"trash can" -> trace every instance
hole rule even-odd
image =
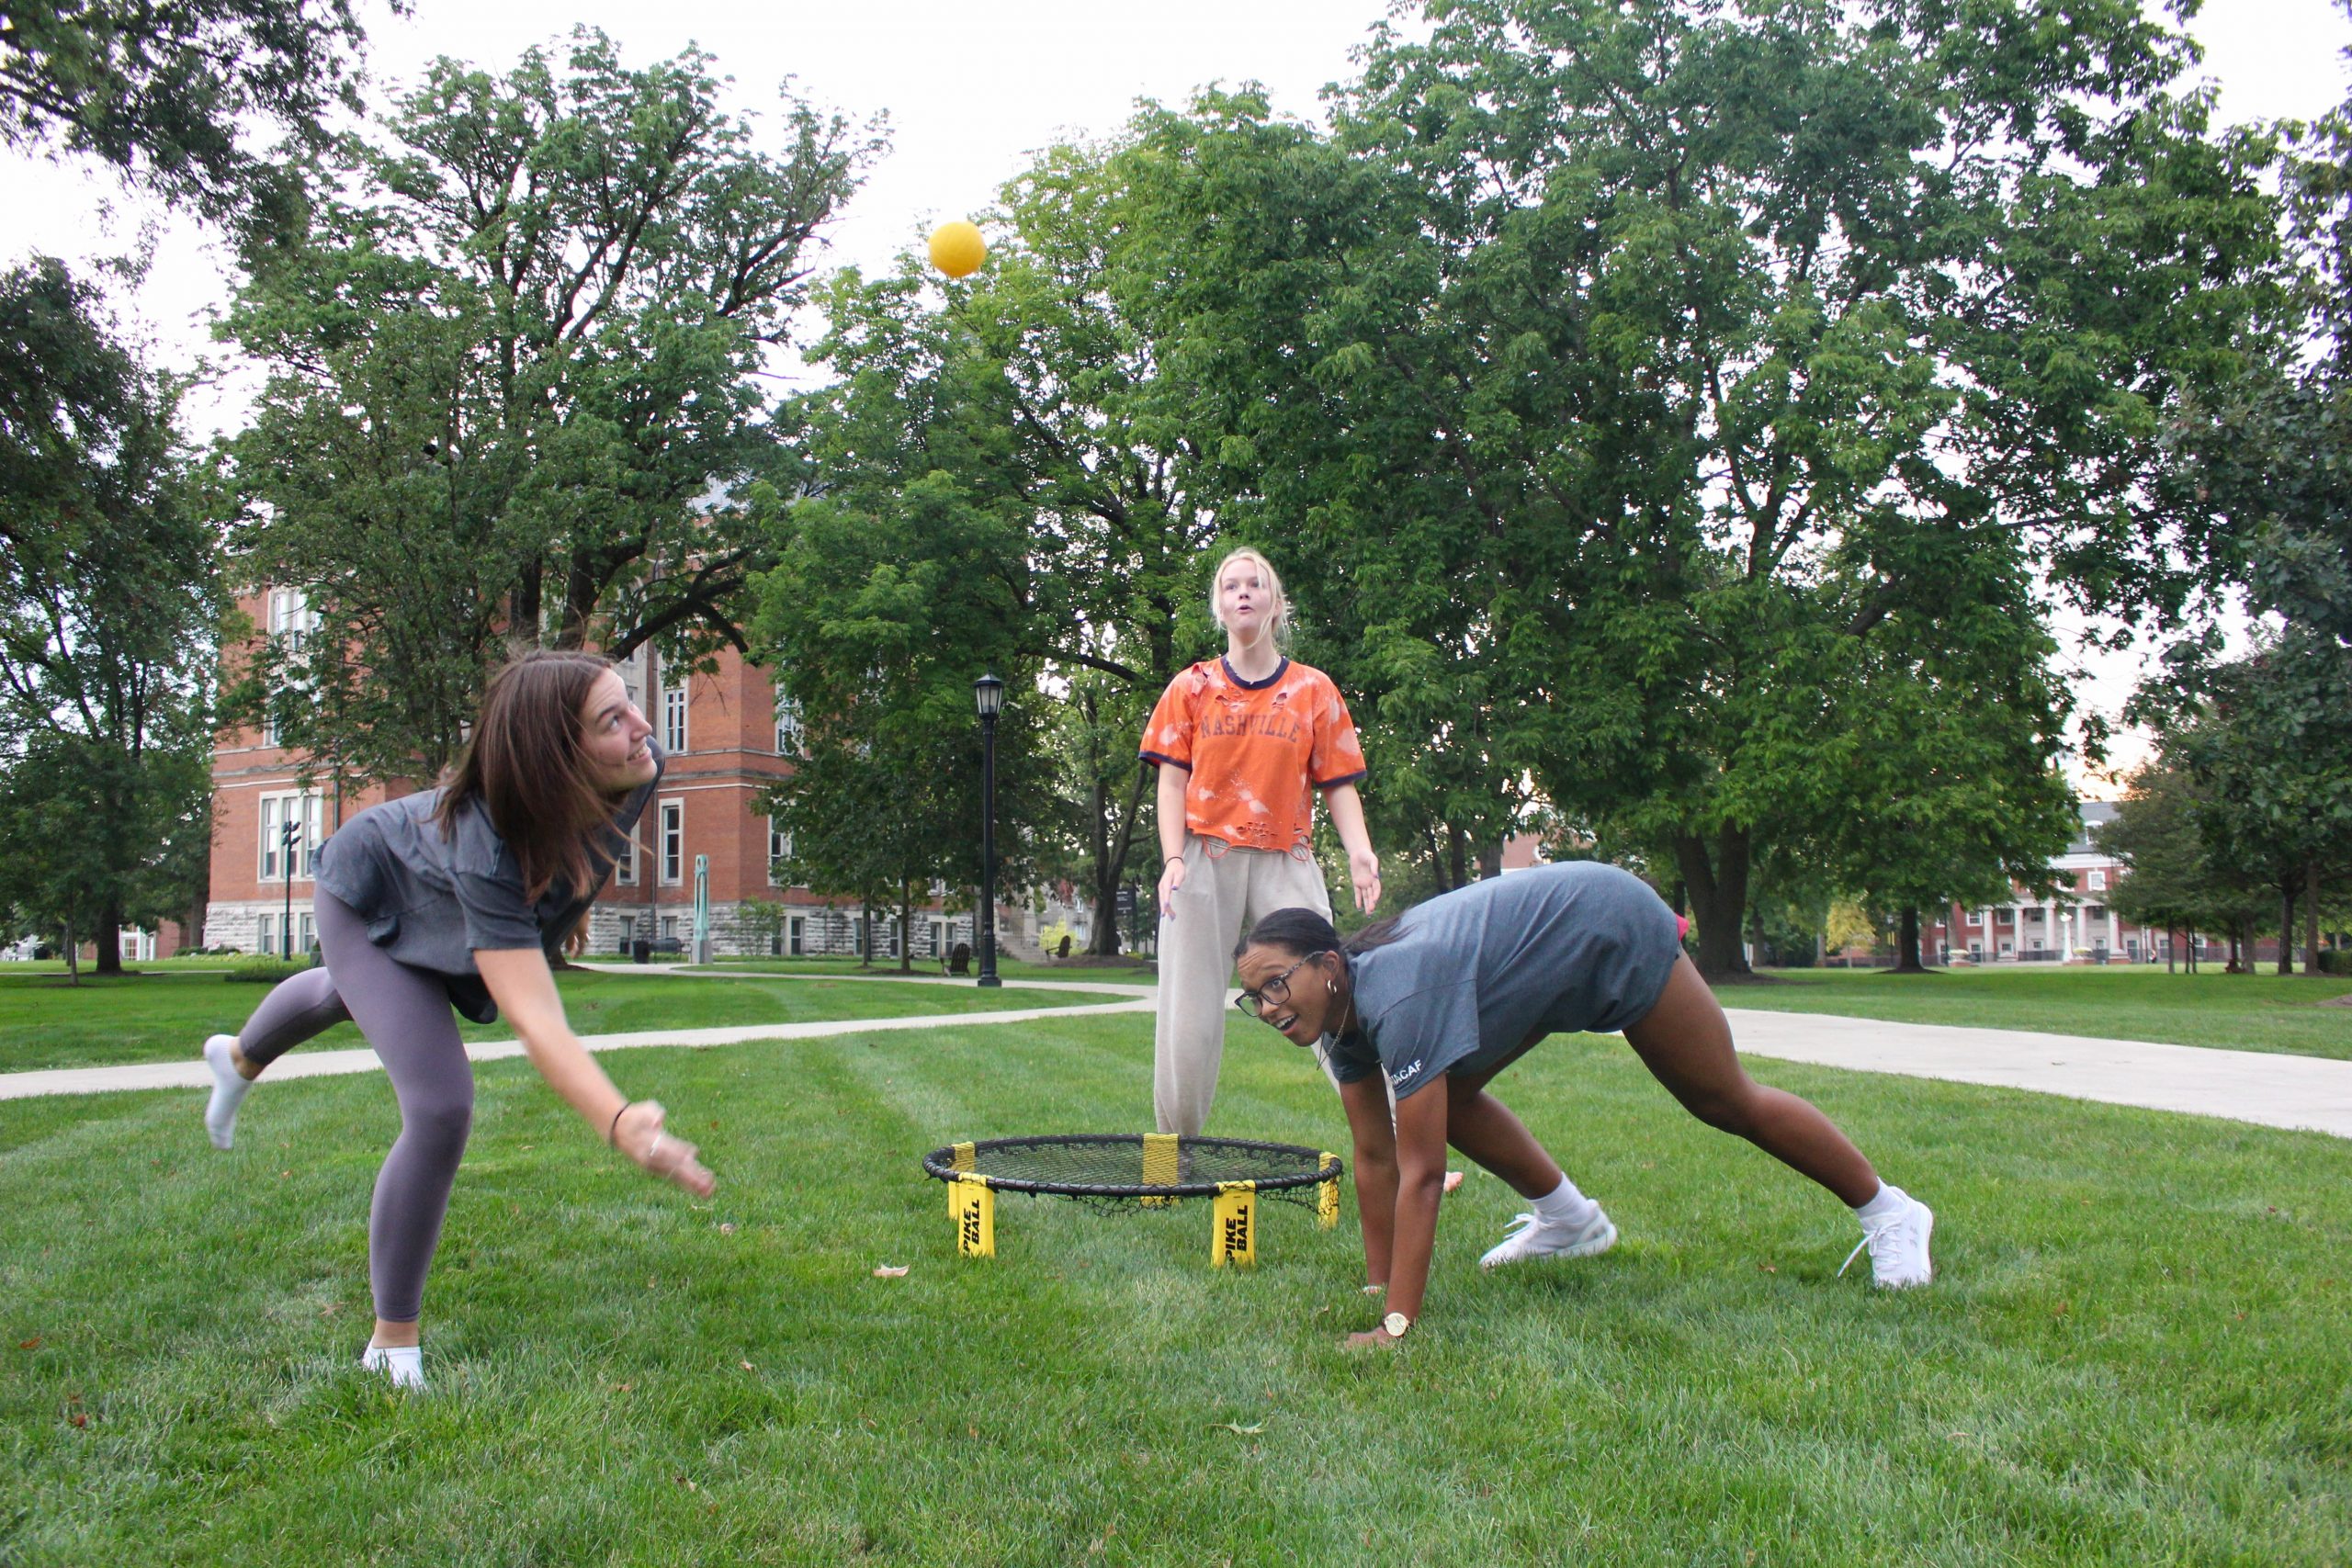
[[[633,962],[639,964],[649,964],[651,956],[651,942],[650,939],[639,938],[632,940],[631,950]]]

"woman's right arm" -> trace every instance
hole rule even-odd
[[[716,1186],[712,1174],[698,1162],[696,1146],[664,1131],[662,1108],[653,1100],[626,1100],[571,1028],[544,953],[534,947],[515,950],[476,950],[475,963],[488,990],[521,1042],[531,1063],[558,1095],[571,1104],[595,1133],[648,1172],[667,1179],[697,1196],[708,1197]]]
[[[1352,1136],[1357,1193],[1368,1287],[1385,1288],[1390,1279],[1397,1182],[1396,1145],[1384,1079],[1376,1069],[1371,1076],[1338,1086]]]
[[[1183,854],[1186,834],[1186,794],[1191,777],[1190,770],[1179,764],[1159,763],[1156,791],[1158,833],[1163,857],[1162,873],[1158,890],[1159,906],[1163,914],[1170,913],[1170,900],[1184,880]]]

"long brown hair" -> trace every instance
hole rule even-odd
[[[480,800],[520,867],[526,897],[535,903],[559,877],[580,897],[599,887],[613,863],[596,831],[612,818],[613,804],[582,753],[582,708],[593,685],[614,666],[605,658],[586,653],[534,649],[517,656],[493,675],[485,691],[481,712],[469,742],[442,781],[443,794],[435,816],[445,836],[453,833],[458,809],[469,800]]]

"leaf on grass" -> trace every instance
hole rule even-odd
[[[898,1278],[906,1276],[909,1272],[909,1266],[879,1265],[873,1269],[874,1278]]]
[[[1264,1424],[1247,1425],[1232,1422],[1209,1424],[1215,1428],[1227,1430],[1239,1435],[1249,1436],[1261,1435],[1265,1431]]]
[[[21,1350],[30,1351],[39,1348],[43,1342],[42,1337],[37,1335],[19,1342],[17,1348]]]
[[[741,1369],[746,1371],[752,1371],[755,1370],[753,1364],[748,1360],[741,1360],[739,1363]]]
[[[70,1417],[71,1425],[78,1428],[84,1428],[87,1427],[89,1418],[85,1412],[75,1411]]]
[[[734,1235],[738,1227],[733,1222],[723,1222],[718,1227],[720,1234],[725,1235]]]

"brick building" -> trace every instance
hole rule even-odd
[[[2175,945],[2171,932],[2150,930],[2117,916],[2107,897],[2129,869],[2093,843],[2094,829],[2115,818],[2116,806],[2105,801],[2078,801],[2081,823],[2074,840],[2050,863],[2059,889],[2048,897],[2014,886],[2009,902],[1973,909],[1955,905],[1921,929],[1922,957],[1929,963],[2132,963],[2162,961]]]
[[[856,901],[820,898],[802,887],[779,886],[771,868],[786,846],[757,803],[758,791],[790,770],[794,717],[780,708],[767,675],[727,649],[713,672],[669,671],[650,649],[641,649],[618,669],[669,757],[665,774],[630,847],[590,911],[587,937],[591,954],[627,954],[637,941],[692,943],[697,862],[706,873],[710,933],[716,953],[899,956],[895,912],[876,909],[869,919]],[[316,850],[349,816],[418,787],[403,780],[347,792],[325,782],[303,787],[299,757],[265,730],[237,728],[217,736],[213,757],[215,829],[205,943],[259,952],[306,951],[313,938],[311,867]],[[300,640],[317,624],[299,591],[277,589],[254,595],[242,605],[272,637]],[[909,939],[916,959],[934,959],[974,937],[971,913],[947,914],[935,905],[917,913]],[[759,905],[782,913],[763,920]]]

